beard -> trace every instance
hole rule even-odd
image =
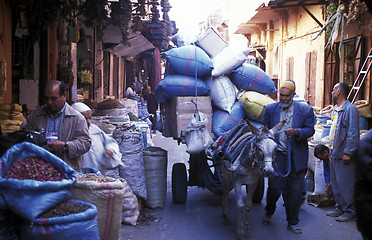
[[[289,100],[280,100],[280,104],[281,108],[285,109],[290,107],[292,105],[293,101],[293,99]]]

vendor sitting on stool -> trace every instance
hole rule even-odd
[[[88,167],[93,168],[100,171],[103,175],[108,176],[115,177],[119,177],[118,166],[122,163],[121,160],[122,155],[120,152],[118,144],[115,139],[109,136],[104,132],[95,124],[91,123],[91,119],[92,113],[90,108],[86,104],[79,102],[72,104],[73,108],[84,116],[87,122],[92,143],[89,151],[82,156],[82,160],[81,167],[84,168]]]

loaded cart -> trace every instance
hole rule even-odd
[[[212,140],[205,150],[198,153],[189,152],[189,170],[183,162],[175,163],[172,167],[172,198],[174,203],[185,203],[187,198],[187,186],[194,186],[206,188],[217,195],[223,195],[223,186],[221,172],[221,162],[214,159],[208,153],[211,145],[218,144],[218,140],[214,141]],[[173,97],[166,107],[163,104],[161,113],[163,122],[163,134],[167,137],[172,137],[180,144],[186,144],[188,126],[195,116],[200,113],[204,115],[208,121],[205,126],[206,130],[211,133],[212,127],[212,110],[211,101],[209,96],[197,97],[197,101],[195,97]],[[262,200],[264,191],[264,179],[262,176],[253,197],[253,202],[259,202]],[[196,109],[195,100],[199,107]]]
[[[262,101],[262,98],[267,98],[272,101],[267,94],[274,94],[277,90],[273,81],[263,70],[253,64],[255,58],[250,54],[253,49],[230,46],[213,28],[209,28],[198,36],[193,44],[174,43],[178,46],[163,53],[166,59],[166,67],[164,77],[158,84],[155,90],[155,95],[160,105],[161,129],[164,137],[172,137],[180,143],[186,143],[189,156],[189,171],[183,163],[175,163],[172,170],[172,185],[173,203],[185,203],[187,196],[187,186],[197,186],[206,188],[218,195],[223,194],[223,186],[220,169],[221,163],[209,157],[205,150],[211,145],[215,143],[213,139],[219,138],[224,133],[230,130],[242,120],[247,119],[256,126],[262,122],[264,110],[269,101]],[[258,203],[262,199],[264,188],[264,178],[262,177],[256,191],[253,201]],[[239,92],[244,93],[242,98]],[[216,136],[211,136],[212,131]]]

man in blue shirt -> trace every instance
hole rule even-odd
[[[324,178],[326,185],[326,191],[328,195],[332,195],[332,190],[330,182],[330,152],[328,147],[322,144],[319,144],[315,146],[314,151],[314,156],[318,158],[323,161],[324,174]]]

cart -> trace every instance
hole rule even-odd
[[[184,163],[174,163],[172,167],[172,199],[174,203],[179,204],[185,204],[187,197],[187,186],[195,186],[203,188],[206,188],[216,195],[223,195],[223,185],[221,173],[221,164],[211,158],[207,157],[207,155],[204,151],[198,154],[190,154],[189,161],[189,167],[188,172]],[[252,202],[258,203],[262,200],[264,193],[264,178],[262,174],[259,180],[259,182],[253,196]]]

